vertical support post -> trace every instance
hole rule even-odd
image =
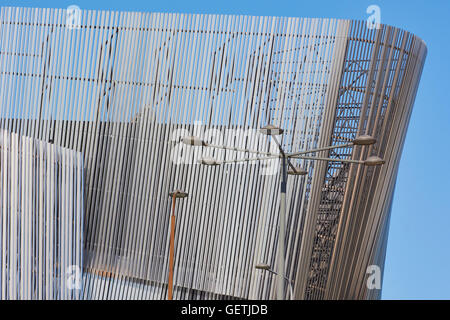
[[[176,194],[175,192],[172,196],[172,210],[171,221],[170,240],[169,261],[169,267],[168,288],[168,300],[173,300],[173,282],[174,260],[174,245],[175,223],[175,208]]]
[[[280,192],[281,190],[280,203],[279,230],[278,245],[278,271],[277,294],[277,300],[284,300],[284,294],[285,290],[284,286],[285,280],[285,238],[286,216],[286,197],[287,175],[287,160],[284,155],[281,159],[281,175],[282,173],[281,185]]]

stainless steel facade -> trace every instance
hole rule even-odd
[[[82,152],[86,166],[84,244],[84,297],[99,299],[161,299],[167,296],[170,201],[167,193],[178,188],[188,191],[190,196],[177,204],[177,226],[175,240],[175,299],[274,298],[275,278],[253,267],[260,262],[276,265],[279,174],[265,175],[263,166],[254,163],[207,168],[194,163],[203,154],[218,156],[209,148],[195,147],[193,153],[177,142],[182,135],[196,135],[241,149],[250,145],[267,146],[252,133],[261,126],[270,123],[284,128],[283,147],[291,152],[348,142],[361,133],[376,136],[377,144],[366,148],[352,147],[317,154],[334,158],[362,160],[373,154],[384,158],[387,164],[376,167],[298,160],[298,165],[309,170],[306,177],[289,177],[286,240],[286,274],[294,281],[296,299],[362,299],[379,297],[380,291],[366,289],[367,266],[375,264],[383,268],[391,203],[400,156],[426,52],[423,41],[406,31],[383,25],[378,29],[369,30],[364,22],[346,20],[206,15],[80,11],[80,24],[67,26],[67,10],[52,9],[2,8],[0,16],[0,70],[1,128]],[[188,161],[174,161],[174,150],[180,151]],[[244,156],[240,151],[226,151],[224,157]]]
[[[21,137],[14,133],[10,133],[0,129],[0,298],[9,300],[22,299],[78,299],[82,297],[82,278],[84,195],[84,172],[83,159],[80,153],[28,137]]]

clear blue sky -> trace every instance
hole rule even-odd
[[[278,0],[261,0],[257,1],[235,0],[218,1],[214,0],[125,0],[96,1],[72,0],[17,1],[1,0],[0,5],[63,8],[74,4],[83,9],[117,10],[158,12],[204,13],[343,18],[366,20],[366,9],[371,3],[381,7],[381,22],[408,30],[424,39],[428,47],[428,54],[408,132],[400,167],[393,206],[383,288],[383,299],[450,299],[450,189],[447,183],[450,181],[450,86],[449,82],[450,66],[450,0],[412,0],[406,1],[382,0],[298,0],[294,1]]]

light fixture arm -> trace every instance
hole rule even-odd
[[[264,155],[273,156],[277,155],[277,154],[269,152],[260,151],[248,149],[244,149],[240,148],[232,147],[221,145],[208,144],[206,147],[210,147],[220,149],[229,150],[239,152],[243,152],[256,154],[260,154]]]
[[[287,163],[291,168],[294,172],[298,172],[297,171],[295,167],[291,162],[289,158],[282,147],[281,143],[280,143],[276,137],[277,136],[272,136],[272,137],[277,145],[281,154],[281,157],[284,157],[286,159]]]
[[[284,280],[289,283],[289,288],[291,300],[294,300],[293,289],[294,281],[283,275]],[[279,274],[275,271],[269,268],[270,269],[263,269],[263,270],[268,272],[276,276],[279,276]]]
[[[354,146],[353,142],[349,143],[340,145],[323,147],[314,149],[306,150],[304,151],[287,154],[288,157],[293,157],[293,158],[301,155],[323,151],[335,149],[339,148],[343,148],[347,147]]]
[[[318,157],[308,156],[304,156],[300,155],[302,156],[297,156],[294,158],[309,160],[325,161],[336,162],[351,163],[360,164],[364,164],[366,163],[362,160],[341,159],[334,158]]]

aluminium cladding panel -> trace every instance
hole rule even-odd
[[[79,299],[83,295],[81,290],[83,219],[83,160],[81,154],[73,151],[27,137],[21,137],[14,133],[10,133],[5,130],[0,130],[0,246],[1,250],[0,263],[0,298],[9,300],[24,299]]]
[[[3,92],[11,92],[11,97],[2,96],[2,126],[15,132],[40,138],[83,152],[86,163],[86,186],[87,192],[85,229],[86,269],[93,274],[105,274],[125,285],[139,280],[155,284],[157,290],[147,293],[115,290],[85,278],[86,292],[97,290],[102,298],[164,298],[166,293],[169,203],[166,193],[175,188],[186,189],[192,195],[179,203],[176,242],[175,291],[175,298],[189,297],[191,292],[205,291],[205,297],[231,296],[248,298],[273,297],[275,279],[253,268],[254,263],[262,261],[275,264],[278,206],[278,175],[261,175],[264,170],[254,164],[230,166],[213,170],[196,165],[194,160],[203,154],[212,154],[212,150],[196,150],[187,163],[175,164],[172,158],[173,150],[181,146],[168,143],[180,135],[195,134],[225,142],[235,147],[258,146],[257,128],[270,121],[287,129],[283,144],[287,150],[296,151],[316,147],[324,143],[321,127],[329,128],[332,107],[329,89],[336,77],[332,74],[338,67],[348,22],[324,19],[279,18],[238,16],[129,13],[82,11],[80,28],[67,28],[65,10],[2,8],[2,46],[8,49],[1,57]],[[289,258],[287,265],[289,277],[294,278],[298,268],[302,220],[308,204],[308,193],[315,172],[313,162],[298,160],[309,172],[308,176],[291,180],[288,187],[296,191],[288,195],[289,209],[287,239]],[[245,155],[230,150],[224,157],[233,158]],[[27,93],[29,100],[18,94],[18,88]]]
[[[174,294],[175,299],[236,297],[245,298],[273,298],[275,294],[275,278],[252,267],[257,263],[276,265],[279,181],[277,174],[267,174],[267,167],[255,165],[228,165],[212,169],[197,165],[195,161],[203,155],[229,159],[244,157],[244,153],[235,151],[217,152],[211,148],[187,147],[179,143],[180,136],[196,135],[218,144],[223,143],[239,148],[268,148],[269,144],[257,134],[257,128],[270,122],[286,129],[282,144],[287,151],[300,151],[353,139],[362,129],[358,129],[359,119],[351,121],[346,132],[346,118],[357,118],[363,106],[373,100],[363,96],[374,84],[365,77],[378,67],[378,58],[369,67],[364,57],[372,48],[352,48],[354,23],[346,20],[89,11],[80,11],[80,25],[68,27],[66,10],[57,9],[2,8],[0,36],[1,127],[20,134],[42,139],[83,153],[86,166],[86,193],[84,298],[103,299],[162,299],[167,295],[170,202],[167,193],[178,188],[189,192],[189,197],[177,202],[176,215]],[[298,160],[296,164],[308,170],[308,176],[288,179],[288,209],[286,237],[287,251],[286,274],[296,282],[296,297],[322,298],[326,288],[332,251],[342,203],[335,202],[331,208],[327,200],[331,183],[345,189],[349,166],[314,163],[308,160]],[[334,216],[332,234],[325,235],[330,241],[323,245],[316,231],[330,225],[320,220],[324,216]],[[371,43],[373,31],[366,30],[356,35],[361,43]],[[353,112],[358,115],[348,115],[350,94],[356,96]],[[353,157],[351,149],[331,157]],[[317,263],[315,256],[322,251],[328,256]],[[311,288],[320,288],[320,295]]]
[[[305,288],[309,273],[304,270],[308,270],[311,258],[312,247],[315,239],[315,231],[317,223],[318,205],[323,187],[323,179],[326,169],[326,162],[317,162],[315,165],[313,178],[310,184],[310,198],[304,214],[304,226],[302,229],[299,262],[294,278],[296,287]],[[326,99],[324,116],[318,144],[318,147],[326,146],[330,145],[330,139],[335,123],[336,112],[335,105],[338,98],[340,87],[339,85],[341,80],[344,60],[346,54],[350,21],[343,20],[339,20],[336,32],[336,42],[333,54],[333,63],[331,67]],[[329,155],[327,151],[323,151],[316,154],[317,156],[326,157]],[[300,298],[303,298],[304,288],[300,293]],[[299,298],[297,293],[295,298]]]

